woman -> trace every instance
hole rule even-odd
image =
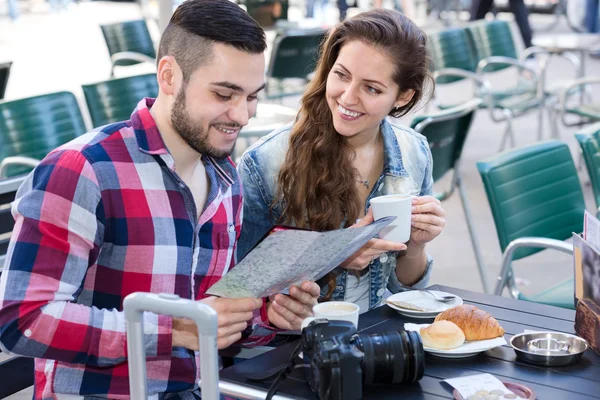
[[[356,302],[363,312],[379,305],[387,288],[393,292],[426,286],[433,262],[425,253],[425,245],[440,233],[445,223],[445,214],[438,200],[432,197],[431,155],[425,138],[408,128],[391,124],[384,118],[388,115],[398,118],[410,111],[421,100],[427,81],[432,82],[429,70],[425,34],[398,11],[375,9],[356,16],[338,25],[326,38],[313,80],[303,96],[296,123],[269,134],[254,145],[243,155],[238,167],[244,188],[244,215],[242,232],[238,245],[239,260],[276,224],[292,225],[318,231],[327,231],[345,227],[366,225],[374,220],[368,206],[371,198],[388,194],[414,195],[411,238],[407,244],[373,239],[323,280],[328,282],[322,285],[324,300],[342,300]]]

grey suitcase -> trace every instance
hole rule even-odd
[[[219,392],[218,352],[217,345],[218,319],[216,311],[203,303],[181,298],[177,295],[164,293],[158,294],[137,292],[129,295],[124,299],[124,310],[127,323],[127,344],[129,377],[131,400],[147,400],[146,361],[143,339],[143,312],[149,312],[194,320],[198,329],[201,366],[201,381],[200,385],[203,400],[216,400],[220,399]]]

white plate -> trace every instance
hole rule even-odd
[[[391,301],[401,301],[413,304],[413,305],[433,310],[434,311],[428,312],[417,311],[404,309],[393,305],[386,302],[387,305],[397,311],[401,314],[413,318],[434,318],[440,313],[450,308],[463,304],[463,300],[459,297],[451,293],[431,290],[430,292],[434,294],[438,297],[449,295],[455,296],[455,300],[448,303],[443,303],[434,299],[433,296],[423,291],[414,290],[394,294],[387,299]]]
[[[507,344],[506,340],[502,337],[492,339],[466,342],[462,345],[454,349],[448,350],[443,350],[426,347],[423,350],[437,357],[450,358],[463,358],[470,357],[493,348]],[[420,332],[420,328],[429,326],[431,324],[421,324],[405,323],[403,327],[407,330]]]

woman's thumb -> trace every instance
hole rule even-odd
[[[375,221],[374,220],[373,214],[371,209],[370,207],[366,215],[356,223],[352,226],[355,227],[361,227],[366,226],[370,224]]]

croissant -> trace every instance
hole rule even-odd
[[[486,312],[474,306],[464,304],[449,309],[439,314],[434,321],[439,321],[446,320],[454,323],[464,332],[466,341],[472,341],[490,339],[503,336],[505,332],[496,319]]]

